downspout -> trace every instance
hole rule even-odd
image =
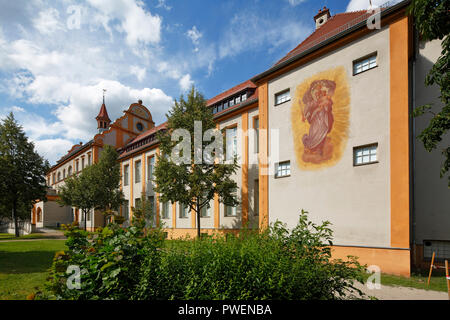
[[[413,265],[417,266],[416,257],[417,259],[415,232],[416,226],[415,203],[415,149],[416,123],[415,119],[412,115],[412,111],[414,111],[416,107],[416,101],[415,97],[416,93],[416,57],[418,45],[417,46],[418,35],[416,30],[413,25],[413,44],[412,48],[413,52],[412,59],[412,86],[411,99],[412,103],[411,118],[411,178],[411,205],[410,209],[411,219],[411,243],[413,255]]]

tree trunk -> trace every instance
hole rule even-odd
[[[84,230],[87,231],[87,211],[83,210],[84,216]]]
[[[14,222],[15,230],[15,237],[19,237],[20,235],[18,225],[17,208],[17,204],[15,200],[13,201],[12,216]]]
[[[198,199],[196,202],[196,207],[197,211],[196,209],[197,219],[197,235],[200,240],[201,235],[200,228],[200,207]]]

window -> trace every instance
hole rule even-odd
[[[277,164],[276,163],[275,177],[278,178],[283,177],[290,176],[290,161],[285,161]]]
[[[147,172],[148,172],[147,178],[149,181],[153,180],[154,164],[155,160],[154,156],[152,156],[148,158],[148,168]]]
[[[136,127],[138,131],[142,131],[144,128],[142,123],[140,122],[139,121],[136,125]]]
[[[239,104],[241,101],[241,96],[237,96],[235,99],[236,104]]]
[[[125,165],[124,167],[123,184],[124,186],[128,186],[129,184],[129,165]]]
[[[76,163],[76,172],[79,172],[79,160],[77,160]]]
[[[237,127],[232,127],[234,128],[227,128],[225,134],[226,156],[226,160],[230,160],[237,156]]]
[[[224,102],[222,108],[223,111],[225,109],[228,108],[228,102]]]
[[[155,197],[153,196],[149,196],[148,199],[150,208],[151,208],[153,214],[155,211]]]
[[[56,174],[54,173],[53,172],[52,177],[53,184],[56,183]]]
[[[229,105],[230,107],[234,105],[235,103],[234,99],[232,99],[229,101]]]
[[[241,101],[245,101],[247,98],[247,93],[243,93],[245,94],[242,94],[241,99]]]
[[[254,181],[254,199],[253,197],[254,205],[253,204],[254,211],[254,215],[257,216],[259,215],[259,180],[257,179],[255,180]]]
[[[187,218],[188,216],[188,207],[181,203],[179,205],[179,217],[182,218]]]
[[[224,209],[225,213],[225,216],[229,217],[236,216],[236,207],[225,205],[224,204],[225,211]]]
[[[290,101],[290,90],[288,89],[284,91],[276,94],[275,97],[275,105],[278,105],[288,101]]]
[[[67,170],[63,169],[63,179],[67,178],[66,177],[66,171]]]
[[[377,149],[378,145],[376,144],[371,144],[373,145],[368,145],[364,146],[356,147],[353,149],[354,157],[354,166],[357,166],[366,164],[377,163]]]
[[[68,176],[71,176],[72,174],[72,166],[69,166],[68,171]]]
[[[139,208],[141,204],[141,199],[140,198],[136,198],[135,200],[135,204],[134,208]]]
[[[124,217],[125,221],[128,221],[129,219],[129,201],[127,200],[125,200],[122,208],[122,216]]]
[[[424,258],[429,259],[433,258],[432,257],[433,252],[435,252],[435,259],[438,260],[449,259],[450,257],[450,241],[429,240],[425,240],[423,248],[424,252]]]
[[[91,153],[88,153],[88,166],[92,165],[91,164]]]
[[[141,162],[140,160],[135,162],[135,183],[139,183],[141,180]]]
[[[165,219],[169,219],[169,202],[166,202],[162,203],[162,218]]]
[[[83,170],[85,166],[85,160],[83,156],[81,160],[81,166]]]
[[[355,75],[361,73],[365,71],[373,68],[377,66],[377,62],[376,60],[377,56],[378,55],[375,54],[371,55],[371,56],[357,60],[353,62],[353,75]]]
[[[201,209],[200,214],[200,216],[205,218],[210,217],[211,217],[211,207],[209,201],[208,203],[204,205]],[[207,195],[208,194],[205,194],[205,199]]]
[[[58,172],[58,181],[61,181],[61,172]]]
[[[254,117],[253,120],[253,128],[255,131],[255,138],[254,142],[255,146],[255,153],[259,153],[259,117]]]

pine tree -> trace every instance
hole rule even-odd
[[[204,138],[205,132],[216,128],[212,113],[206,106],[206,100],[193,86],[185,101],[183,96],[177,101],[167,115],[168,120],[167,129],[164,133],[158,134],[160,145],[161,154],[157,156],[157,161],[155,167],[155,191],[159,193],[160,201],[173,203],[178,202],[196,213],[197,236],[200,237],[200,216],[202,208],[208,205],[217,193],[220,202],[230,206],[235,206],[239,204],[236,193],[237,184],[231,177],[236,171],[238,167],[236,158],[229,164],[220,163],[214,160],[206,161],[205,148],[212,143]],[[172,133],[181,128],[188,131],[190,139],[187,149],[178,153],[187,160],[180,162],[173,161],[173,152],[177,151],[179,141],[172,141]],[[194,132],[196,128],[195,121],[197,121],[197,139],[201,138],[201,143],[196,143]],[[219,157],[219,153],[212,153],[212,157]],[[201,123],[201,129],[199,129],[198,123]],[[219,132],[220,140],[223,137]]]
[[[15,233],[16,237],[20,236],[18,223],[19,219],[29,219],[31,213],[31,209],[34,203],[39,200],[46,200],[46,186],[45,175],[49,168],[49,162],[45,160],[35,151],[33,143],[28,140],[22,128],[15,120],[13,113],[10,113],[0,125],[0,206],[2,209],[1,215],[11,215],[15,228]]]

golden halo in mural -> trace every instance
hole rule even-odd
[[[291,117],[295,152],[298,165],[302,170],[313,170],[333,166],[341,159],[344,150],[348,139],[350,103],[350,97],[347,77],[344,67],[337,67],[317,74],[307,79],[297,86],[292,104]]]

